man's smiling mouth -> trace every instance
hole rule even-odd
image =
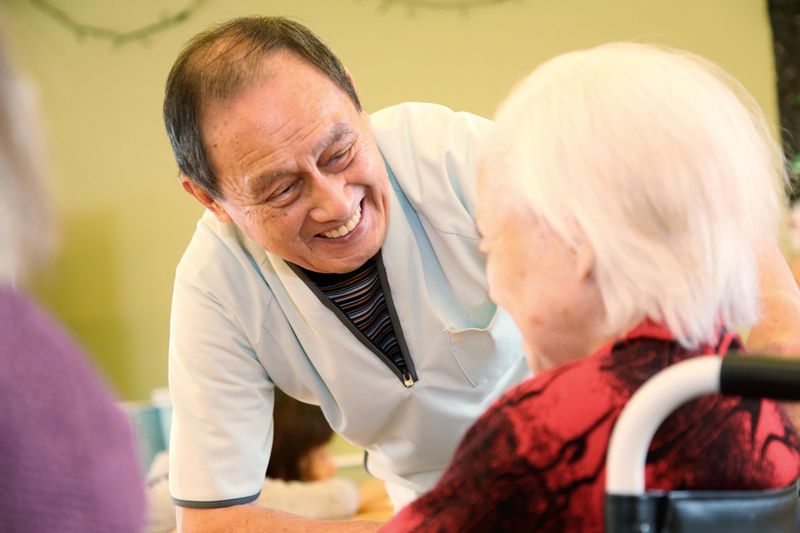
[[[361,206],[359,203],[357,210],[347,222],[337,228],[319,234],[319,236],[329,239],[338,238],[345,236],[351,232],[360,223],[362,210]]]

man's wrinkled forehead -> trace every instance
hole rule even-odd
[[[280,50],[276,50],[264,57],[260,61],[248,62],[247,58],[242,58],[240,62],[236,64],[236,68],[227,73],[213,71],[212,63],[209,63],[207,89],[209,89],[205,94],[205,101],[199,102],[198,113],[198,122],[201,135],[206,142],[211,129],[218,124],[221,117],[218,111],[234,103],[250,89],[260,85],[268,90],[267,82],[275,78],[279,70],[275,63]],[[247,71],[247,64],[252,64],[252,70]]]
[[[252,86],[268,80],[275,76],[276,70],[273,64],[279,56],[290,52],[282,48],[263,53],[255,43],[234,41],[230,38],[225,38],[211,45],[195,59],[197,71],[200,77],[201,93],[209,100],[201,104],[204,107],[232,100]]]

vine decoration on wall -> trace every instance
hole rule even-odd
[[[784,150],[791,164],[795,177],[800,176],[800,3],[796,0],[768,0],[769,15],[772,28],[780,119]],[[791,192],[793,200],[800,198],[800,188],[796,185]]]
[[[193,0],[181,10],[171,15],[162,15],[160,19],[131,30],[121,31],[105,27],[88,24],[79,21],[62,9],[52,5],[49,0],[29,0],[32,6],[54,20],[60,25],[75,35],[79,41],[89,38],[109,41],[113,46],[119,46],[133,42],[146,43],[154,35],[168,29],[179,25],[191,17],[201,6],[207,0]]]
[[[470,10],[480,8],[520,1],[521,0],[380,0],[378,8],[381,11],[386,11],[396,6],[404,6],[410,15],[416,15],[417,10],[442,11],[456,11],[465,16],[469,14]]]

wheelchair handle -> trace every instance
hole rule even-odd
[[[720,370],[720,393],[729,396],[741,396],[751,398],[767,398],[778,400],[800,401],[800,360],[756,355],[729,355],[722,359],[722,364]]]
[[[645,493],[645,468],[647,453],[652,438],[661,423],[677,408],[689,401],[706,394],[717,393],[755,398],[767,398],[781,400],[800,400],[800,360],[786,359],[754,355],[729,355],[723,358],[715,354],[691,358],[664,369],[651,378],[634,393],[618,418],[613,429],[607,454],[606,485],[606,494],[638,496]]]

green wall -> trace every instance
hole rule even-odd
[[[74,332],[124,399],[145,399],[152,388],[165,385],[169,308],[174,268],[190,236],[201,208],[181,190],[159,114],[165,77],[183,42],[210,24],[236,16],[259,13],[291,16],[313,28],[337,51],[353,75],[368,111],[405,100],[434,101],[487,116],[516,81],[540,62],[560,52],[616,40],[635,40],[683,47],[713,59],[744,82],[772,119],[776,113],[771,38],[764,0],[512,0],[464,12],[418,8],[412,14],[402,1],[370,0],[266,1],[206,0],[191,18],[144,41],[117,46],[94,38],[78,38],[25,0],[6,0],[0,7],[4,29],[19,64],[38,85],[51,151],[53,200],[61,223],[61,247],[51,269],[36,286],[41,300]],[[48,0],[78,22],[124,31],[137,28],[186,7],[188,0],[141,0],[137,2],[91,0]],[[441,0],[439,4],[469,4],[471,0]]]

